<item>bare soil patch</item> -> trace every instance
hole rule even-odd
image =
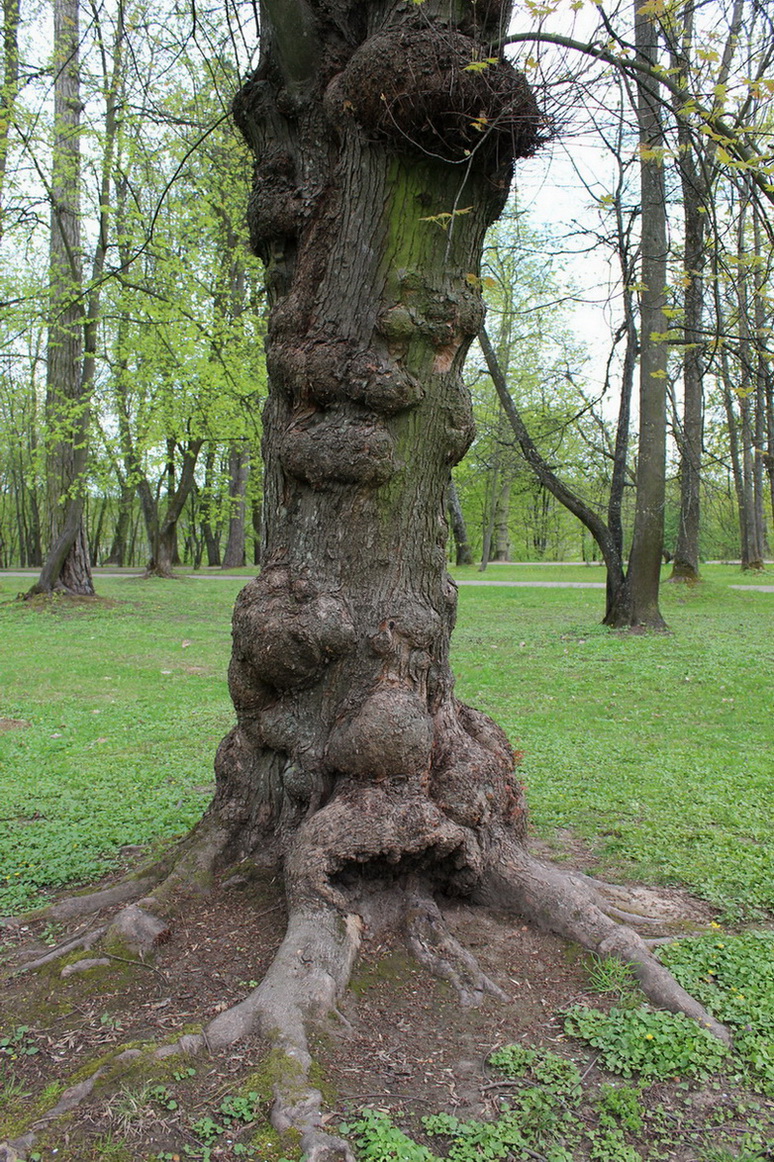
[[[30,724],[28,721],[19,719],[0,717],[0,732],[8,732],[13,730],[29,728]]]

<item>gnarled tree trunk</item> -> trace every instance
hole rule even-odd
[[[514,156],[531,152],[537,143],[538,111],[523,78],[494,53],[504,7],[427,3],[420,7],[400,4],[335,5],[266,3],[263,64],[236,100],[237,119],[258,160],[250,210],[253,244],[265,260],[273,306],[266,346],[271,390],[264,417],[265,543],[262,574],[244,589],[236,605],[230,683],[239,723],[220,747],[212,818],[227,826],[234,855],[270,852],[291,863],[293,898],[315,898],[342,868],[369,860],[401,860],[433,868],[440,883],[468,882],[496,828],[521,837],[525,812],[509,746],[497,726],[455,700],[448,650],[457,592],[446,573],[444,501],[450,467],[462,457],[473,436],[471,405],[460,374],[469,344],[481,326],[483,310],[476,283],[484,232],[505,204]]]

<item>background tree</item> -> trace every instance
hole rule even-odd
[[[54,142],[51,185],[50,296],[47,359],[47,554],[33,592],[47,592],[58,587],[75,594],[90,595],[94,593],[83,515],[89,400],[83,384],[83,280],[80,211],[80,43],[78,0],[54,0]]]

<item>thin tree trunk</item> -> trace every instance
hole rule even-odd
[[[610,606],[610,594],[614,597],[623,585],[625,579],[622,559],[613,535],[601,517],[559,479],[538,451],[508,390],[506,381],[487,333],[483,328],[478,337],[489,372],[510,425],[519,443],[523,456],[545,489],[578,518],[591,533],[600,549],[608,574],[608,610]]]
[[[201,493],[201,506],[202,512],[201,529],[207,555],[207,563],[209,567],[220,567],[221,563],[219,536],[219,521],[217,529],[213,526],[212,520],[214,508],[213,481],[217,449],[214,444],[210,444],[205,459],[205,470],[203,487]]]
[[[658,82],[641,76],[637,84],[637,108],[640,146],[641,220],[640,363],[639,430],[636,503],[632,546],[625,584],[607,624],[666,628],[659,606],[659,586],[663,551],[666,466],[666,440],[667,322],[665,317],[667,272],[666,198],[664,176],[664,140]],[[657,64],[657,26],[650,14],[635,0],[635,43],[638,56],[654,68]]]
[[[175,477],[174,450],[171,446],[168,452],[167,470],[165,474],[168,486],[164,516],[159,516],[158,503],[154,499],[146,480],[143,493],[153,506],[151,516],[150,503],[143,509],[152,517],[147,531],[155,537],[151,544],[151,557],[145,573],[166,578],[173,576],[175,567],[179,564],[177,531],[179,519],[193,487],[195,470],[199,452],[204,442],[202,438],[190,439],[182,449],[182,460],[179,479]]]
[[[259,566],[262,559],[263,533],[263,509],[262,500],[258,498],[254,498],[251,505],[253,540],[253,565]]]
[[[491,559],[492,542],[494,534],[496,514],[496,504],[499,484],[500,464],[499,450],[495,455],[494,462],[490,470],[490,478],[488,487],[485,492],[485,498],[484,523],[482,541],[482,550],[479,571],[484,573]]]
[[[607,613],[611,611],[615,603],[615,594],[623,583],[624,536],[623,523],[623,506],[627,477],[627,467],[631,414],[631,404],[639,345],[637,330],[634,318],[632,294],[629,288],[630,283],[624,263],[624,273],[625,349],[621,372],[621,385],[607,514],[607,524],[620,565],[621,572],[608,573]]]
[[[752,331],[754,325],[750,300],[750,254],[747,243],[749,201],[745,198],[740,205],[737,224],[737,275],[735,284],[739,325],[739,380],[737,392],[740,424],[742,485],[741,534],[741,566],[743,570],[761,570],[764,566],[761,532],[762,519],[760,459],[757,453],[759,429],[757,418],[758,390]]]
[[[699,578],[699,549],[703,415],[704,340],[703,330],[706,201],[709,188],[700,162],[697,166],[695,137],[682,118],[678,117],[679,168],[682,193],[684,228],[683,365],[683,412],[678,441],[680,454],[680,515],[670,580],[696,582]],[[693,52],[694,7],[691,1],[682,12],[683,25],[679,50],[672,54],[672,65],[682,79],[688,76]]]
[[[753,204],[753,230],[754,252],[753,275],[754,291],[755,357],[755,473],[756,519],[760,549],[763,559],[768,555],[769,548],[765,515],[765,478],[767,469],[765,448],[771,431],[771,379],[769,362],[764,337],[767,333],[766,292],[767,273],[766,266],[766,252],[763,241],[759,207]],[[769,465],[769,479],[770,487],[773,474]],[[774,491],[770,497],[774,503]]]
[[[249,450],[246,440],[231,444],[229,455],[229,501],[230,509],[228,538],[223,560],[223,568],[239,568],[246,564],[245,545],[246,496],[250,467]]]
[[[121,567],[128,563],[128,546],[134,490],[128,483],[124,475],[120,473],[119,478],[120,493],[118,501],[118,510],[110,549],[105,563]]]
[[[91,282],[84,309],[80,222],[80,93],[78,0],[55,0],[55,140],[51,187],[51,323],[49,327],[47,390],[47,414],[49,430],[48,499],[51,547],[33,592],[46,592],[58,587],[75,594],[94,594],[83,516],[83,507],[91,397],[95,378],[101,283],[108,247],[110,193],[117,131],[116,105],[123,78],[123,6],[119,4],[111,77],[105,76],[106,90],[105,135],[101,171],[98,235],[92,263]]]
[[[3,0],[3,65],[2,88],[0,92],[0,240],[4,231],[3,204],[10,142],[9,135],[19,88],[19,61],[18,38],[20,19],[20,0]]]
[[[455,562],[457,566],[468,566],[473,564],[473,556],[468,537],[466,525],[454,479],[450,477],[447,493],[447,510],[455,548]]]
[[[511,480],[504,474],[495,505],[495,517],[494,540],[495,545],[493,559],[499,562],[505,562],[510,560],[509,518],[510,508]]]

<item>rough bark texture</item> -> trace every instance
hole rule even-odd
[[[263,63],[236,100],[236,117],[258,160],[250,209],[253,244],[266,262],[273,307],[266,344],[271,393],[265,412],[265,549],[261,576],[247,586],[236,603],[230,683],[239,723],[219,749],[213,817],[227,825],[234,856],[262,853],[294,864],[294,894],[315,893],[344,868],[374,860],[432,866],[440,883],[462,882],[481,861],[481,836],[495,820],[521,834],[525,811],[507,740],[492,722],[456,702],[447,654],[457,594],[446,573],[444,500],[450,466],[461,458],[473,437],[471,405],[459,375],[469,343],[481,325],[483,310],[476,281],[484,229],[499,214],[508,191],[513,156],[535,149],[539,118],[522,77],[503,61],[470,71],[469,64],[492,57],[503,14],[499,4],[482,7],[476,25],[469,5],[340,4],[266,5]],[[308,60],[297,32],[308,18],[318,47]]]

